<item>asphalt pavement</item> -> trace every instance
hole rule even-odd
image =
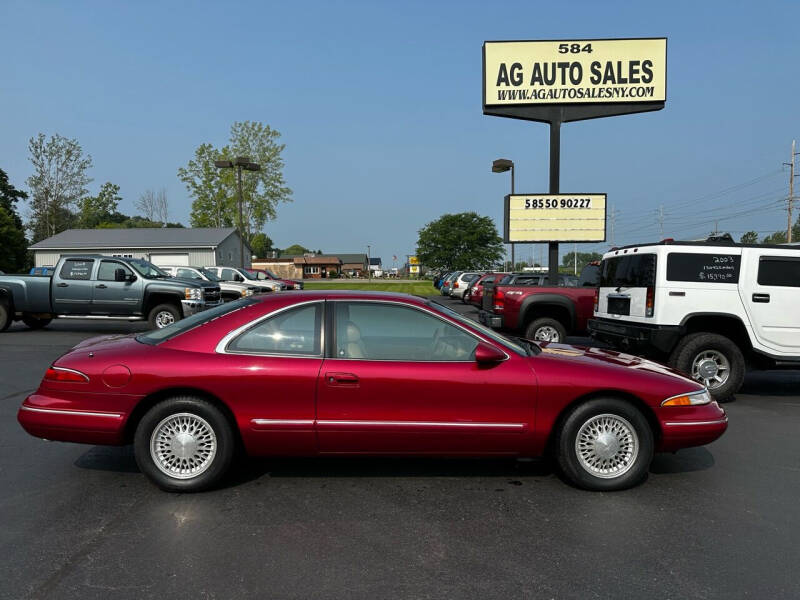
[[[48,442],[28,436],[16,422],[17,407],[35,387],[50,363],[77,342],[91,336],[144,329],[144,325],[56,321],[43,331],[29,331],[18,323],[0,336],[0,598],[299,598],[799,598],[800,466],[797,441],[800,430],[800,372],[751,373],[736,400],[726,405],[730,420],[729,432],[712,445],[655,457],[648,481],[633,490],[611,493],[584,492],[564,484],[546,461],[401,459],[301,459],[245,461],[221,490],[189,495],[160,492],[138,472],[131,449]],[[462,304],[447,299],[442,301],[471,314]]]

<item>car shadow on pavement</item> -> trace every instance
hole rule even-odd
[[[706,470],[711,468],[715,463],[713,455],[706,447],[693,447],[692,448],[684,449],[676,453],[660,453],[655,455],[650,468],[650,473],[657,474],[666,474],[683,473]]]
[[[82,455],[74,462],[75,466],[84,469],[96,470],[127,473],[135,473],[139,472],[135,459],[132,445],[124,446],[94,446]]]

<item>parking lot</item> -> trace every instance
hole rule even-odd
[[[796,441],[800,425],[800,374],[793,372],[750,373],[740,394],[728,405],[730,430],[715,444],[655,457],[648,482],[632,490],[613,493],[586,493],[562,482],[546,461],[397,459],[289,459],[249,461],[220,490],[192,495],[161,493],[138,472],[131,449],[44,442],[27,435],[16,422],[16,411],[24,396],[34,390],[50,362],[81,340],[101,334],[144,330],[144,325],[56,321],[44,330],[31,331],[18,323],[0,336],[0,471],[4,485],[0,489],[0,598],[242,598],[516,598],[799,598],[797,537],[800,530],[800,463]],[[475,310],[448,298],[436,299],[471,316]]]

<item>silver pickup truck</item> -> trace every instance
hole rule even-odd
[[[0,276],[0,331],[6,330],[13,320],[21,320],[29,327],[36,329],[46,326],[55,318],[90,319],[115,319],[133,321],[148,320],[152,328],[162,328],[184,317],[222,303],[220,287],[212,282],[179,279],[173,278],[145,260],[94,255],[63,256],[56,265],[52,276],[11,275]]]

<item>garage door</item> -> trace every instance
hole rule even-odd
[[[188,253],[178,253],[174,254],[150,254],[150,262],[156,265],[189,265],[189,257]]]

